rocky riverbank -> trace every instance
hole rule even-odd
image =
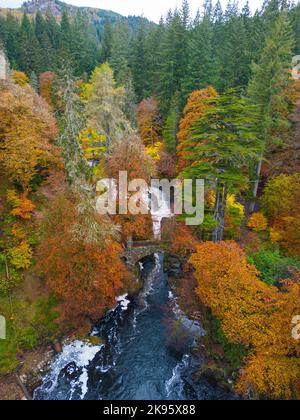
[[[48,371],[52,360],[56,353],[52,346],[44,345],[32,351],[25,352],[20,359],[20,364],[16,372],[0,377],[0,400],[24,400],[29,399],[27,393],[32,396],[34,389],[41,383],[42,379]]]
[[[239,355],[236,355],[236,360],[230,360],[226,352],[230,353],[233,347],[226,343],[227,348],[225,348],[225,343],[221,343],[218,336],[219,332],[216,323],[208,309],[202,306],[194,292],[196,286],[193,274],[186,260],[173,253],[167,253],[165,260],[164,269],[168,276],[170,286],[175,296],[181,309],[188,318],[204,328],[205,333],[198,338],[193,354],[195,358],[192,375],[194,383],[200,382],[203,388],[203,380],[207,381],[210,385],[221,387],[224,391],[224,395],[228,397],[228,393],[232,395],[232,398],[238,398],[234,392],[234,384],[239,368]],[[234,346],[233,351],[237,351],[236,346]]]

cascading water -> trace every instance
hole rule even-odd
[[[169,288],[167,278],[163,271],[163,254],[159,254],[143,262],[142,276],[144,280],[144,287],[138,298],[128,304],[127,296],[123,296],[115,310],[110,311],[93,331],[91,335],[100,337],[105,344],[98,346],[93,346],[77,341],[65,345],[62,353],[55,358],[49,373],[44,379],[43,384],[35,391],[34,399],[78,400],[82,399],[97,400],[183,400],[224,398],[224,393],[212,386],[205,383],[194,385],[192,375],[195,368],[195,360],[190,352],[198,335],[204,334],[202,328],[188,320],[180,310]],[[170,320],[178,321],[180,319],[186,332],[183,346],[175,351],[169,340],[170,333],[169,328]]]
[[[43,383],[35,392],[34,399],[75,400],[85,399],[96,400],[170,400],[219,399],[231,398],[219,389],[203,381],[194,385],[193,374],[199,363],[192,355],[192,350],[198,337],[205,333],[200,325],[187,318],[180,308],[169,287],[163,268],[163,254],[156,254],[153,258],[149,258],[139,264],[144,286],[138,297],[131,302],[126,294],[117,298],[117,307],[109,312],[94,329],[91,335],[99,337],[105,344],[96,347],[80,341],[65,344],[63,351],[53,362],[49,374],[44,378]],[[154,236],[158,238],[161,232],[161,223],[163,218],[172,217],[170,206],[160,190],[156,188],[150,191],[161,204],[159,209],[152,212]],[[170,338],[174,327],[178,329],[179,323],[180,337],[175,337],[176,345]]]

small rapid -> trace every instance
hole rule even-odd
[[[144,286],[138,297],[130,301],[126,295],[120,297],[114,310],[109,311],[99,324],[94,327],[91,335],[99,337],[104,344],[95,346],[82,341],[76,341],[64,344],[63,351],[53,361],[50,371],[45,377],[41,386],[35,392],[33,397],[37,400],[172,400],[221,399],[227,396],[220,389],[204,382],[195,384],[193,380],[193,374],[196,368],[196,362],[191,352],[198,337],[204,333],[201,327],[188,319],[182,312],[170,290],[166,276],[163,270],[163,254],[157,254],[153,258],[149,258],[141,264],[141,274],[144,282]],[[180,323],[182,338],[179,348],[170,339],[173,322]]]

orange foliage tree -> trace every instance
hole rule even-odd
[[[196,248],[198,243],[193,234],[190,227],[186,226],[185,222],[178,221],[173,218],[165,220],[162,226],[162,236],[164,240],[169,240],[171,243],[171,250],[176,254],[184,258],[189,258],[192,253],[196,251]]]
[[[127,135],[114,145],[112,153],[107,162],[107,172],[110,177],[117,179],[119,178],[119,171],[127,171],[129,181],[136,179],[143,179],[148,182],[152,179],[150,178],[155,175],[155,164],[151,158],[147,155],[146,150],[138,136],[134,135]]]
[[[179,131],[177,135],[178,141],[177,151],[179,159],[179,169],[181,170],[187,165],[186,146],[187,141],[190,145],[190,140],[191,134],[190,130],[193,125],[197,122],[212,105],[208,102],[219,97],[217,92],[212,86],[208,87],[208,88],[192,92],[190,96],[184,109],[184,116],[181,121],[179,127]]]
[[[128,181],[136,179],[142,179],[149,183],[151,179],[151,177],[155,175],[155,166],[154,162],[147,154],[144,146],[138,136],[130,136],[128,135],[115,144],[111,155],[108,160],[106,170],[107,174],[118,181],[119,177],[119,171],[127,171]],[[122,231],[124,238],[132,237],[135,239],[148,239],[152,234],[152,223],[150,214],[144,215],[145,214],[133,215],[130,214],[126,215],[119,215],[114,217],[114,221],[122,227]]]
[[[268,222],[266,218],[263,213],[259,212],[252,214],[248,222],[248,223],[247,227],[256,232],[261,232],[266,230],[268,226]]]
[[[157,143],[161,142],[162,124],[161,118],[159,114],[158,107],[158,101],[154,98],[149,98],[143,100],[139,105],[137,111],[137,119],[139,128],[139,132],[142,140],[145,146],[153,146]]]
[[[42,226],[43,238],[38,250],[39,260],[38,267],[39,271],[44,277],[50,290],[60,299],[60,311],[62,320],[67,320],[73,325],[84,325],[84,320],[89,319],[95,321],[99,319],[105,310],[115,305],[115,297],[121,289],[125,282],[129,280],[129,274],[120,259],[121,246],[112,239],[101,249],[98,245],[75,239],[74,234],[75,223],[78,219],[78,210],[75,203],[71,197],[67,197],[59,193],[53,201]]]
[[[57,134],[56,122],[49,110],[47,105],[29,86],[21,87],[8,82],[0,81],[0,93],[1,97],[0,108],[0,165],[11,181],[18,182],[22,188],[24,192],[30,191],[30,184],[36,174],[54,160],[55,148],[51,142]]]
[[[53,108],[52,91],[52,89],[53,81],[55,77],[55,73],[49,71],[47,72],[41,73],[39,79],[40,93],[41,97],[45,100],[50,107]]]
[[[241,372],[237,385],[237,390],[245,395],[252,392],[256,396],[265,396],[271,398],[300,398],[299,380],[300,376],[300,344],[292,336],[292,318],[300,313],[300,285],[286,281],[282,291],[266,284],[261,281],[254,266],[248,264],[243,250],[235,242],[229,241],[216,244],[211,242],[203,243],[197,247],[197,252],[189,259],[195,269],[195,275],[197,282],[196,292],[203,303],[211,309],[213,313],[221,322],[224,332],[229,340],[234,343],[244,345],[249,349],[250,355],[246,360],[245,367]]]
[[[12,208],[11,214],[14,216],[18,216],[23,219],[28,220],[32,218],[33,211],[35,210],[35,205],[27,198],[26,194],[23,193],[20,197],[18,196],[15,190],[8,190],[7,195],[7,199]]]

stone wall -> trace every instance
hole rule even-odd
[[[149,246],[139,247],[128,249],[125,250],[122,255],[122,258],[129,268],[134,268],[138,262],[145,258],[154,254],[162,251],[164,249],[158,245],[156,246]]]

